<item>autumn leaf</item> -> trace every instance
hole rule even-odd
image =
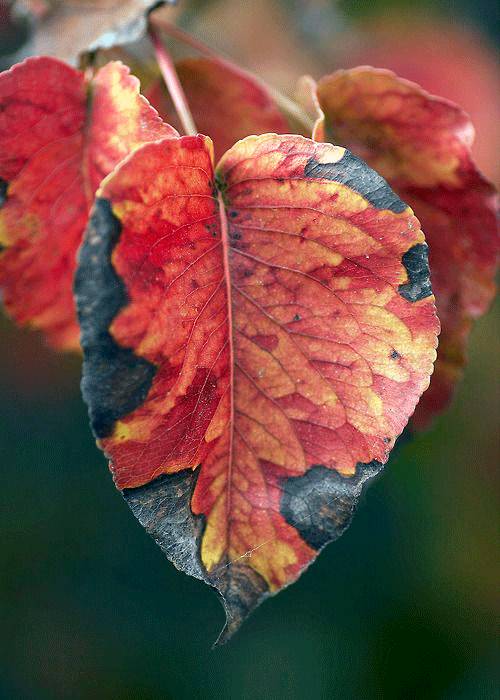
[[[470,117],[476,131],[472,149],[473,156],[480,170],[497,186],[500,182],[500,132],[498,128],[498,116],[500,112],[499,73],[500,68],[496,51],[474,25],[466,22],[450,22],[448,17],[422,12],[418,5],[414,5],[403,13],[396,7],[391,8],[380,17],[370,16],[356,26],[357,42],[347,40],[341,49],[342,41],[336,43],[336,57],[335,64],[347,68],[365,65],[384,67],[393,71],[401,77],[415,82],[430,93],[448,99],[461,106]]]
[[[36,29],[34,38],[30,48],[33,55],[50,55],[74,63],[80,53],[136,41],[143,36],[146,30],[148,12],[163,5],[173,5],[177,0],[165,0],[158,2],[151,0],[73,0],[69,2],[62,0],[18,0],[16,5],[32,14],[35,20]],[[45,6],[42,14],[39,8]]]
[[[219,640],[225,641],[259,602],[296,579],[323,547],[346,529],[365,481],[378,473],[427,385],[435,356],[438,326],[428,275],[425,240],[415,216],[378,174],[344,149],[297,136],[268,134],[248,137],[227,152],[214,170],[211,139],[201,135],[167,139],[138,148],[100,186],[82,250],[75,284],[84,352],[83,392],[100,446],[110,458],[114,479],[137,518],[178,568],[213,585],[223,597],[228,623]]]
[[[316,138],[319,127],[325,129],[327,140],[345,145],[383,175],[394,189],[416,212],[428,241],[432,282],[442,329],[436,366],[430,387],[419,404],[412,422],[413,427],[425,427],[433,417],[448,405],[466,360],[466,346],[473,321],[486,312],[493,297],[498,245],[495,190],[476,168],[470,150],[474,136],[474,129],[467,115],[453,103],[430,95],[417,86],[385,70],[362,67],[346,71],[339,71],[320,80],[317,87],[318,108],[324,112],[324,124],[316,127]],[[321,123],[321,111],[316,110],[316,117]]]
[[[124,65],[116,62],[107,64],[90,80],[85,79],[84,74],[53,58],[30,58],[0,76],[0,259],[0,287],[6,309],[16,321],[43,330],[51,344],[60,349],[76,349],[79,336],[72,293],[73,276],[76,265],[76,253],[86,226],[94,194],[102,179],[134,148],[148,141],[175,134],[175,130],[162,122],[156,112],[139,93],[139,84]]]
[[[249,135],[257,135],[269,132],[286,133],[292,131],[290,124],[278,107],[269,91],[255,77],[241,69],[216,59],[202,57],[185,59],[177,62],[176,69],[196,124],[200,132],[209,135],[214,143],[216,158],[220,158],[237,141]],[[180,124],[171,100],[160,76],[144,93],[150,102],[167,122],[180,129]]]
[[[298,80],[295,92],[295,98],[305,111],[305,113],[311,122],[312,128],[307,128],[307,131],[301,131],[305,136],[309,136],[316,141],[326,141],[325,126],[325,117],[318,100],[316,81],[310,75],[305,75]]]

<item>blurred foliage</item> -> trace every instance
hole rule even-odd
[[[104,460],[94,446],[79,393],[79,359],[51,354],[31,332],[15,330],[6,319],[0,324],[0,462],[3,468],[0,513],[2,540],[0,607],[2,626],[0,697],[12,700],[184,700],[282,700],[346,698],[489,700],[498,697],[495,650],[497,498],[499,388],[498,358],[499,306],[477,324],[472,336],[470,364],[451,411],[438,420],[432,430],[400,448],[379,480],[369,489],[350,530],[329,548],[294,586],[260,607],[230,644],[214,651],[209,648],[224,618],[215,594],[175,570],[129,512],[112,482]],[[367,12],[383,15],[395,6],[407,13],[409,3],[378,0],[367,2],[220,2],[190,4],[184,21],[213,43],[290,86],[298,69],[324,71],[325,54],[303,44],[314,32],[314,15],[339,36]],[[493,25],[490,3],[453,3],[453,19],[465,25],[472,19],[488,33]],[[267,12],[268,23],[256,18],[249,39],[243,19],[252,12]],[[449,12],[452,3],[424,1],[423,10]]]

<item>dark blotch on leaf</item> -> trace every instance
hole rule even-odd
[[[357,463],[355,475],[348,477],[342,476],[337,472],[322,465],[313,465],[303,476],[287,478],[282,485],[283,492],[280,509],[282,515],[289,524],[296,529],[305,542],[314,549],[319,550],[329,542],[338,538],[348,527],[361,494],[364,482],[373,477],[382,470],[383,464],[375,460],[368,463]]]
[[[88,406],[92,428],[98,439],[111,434],[115,421],[128,414],[144,402],[157,369],[154,365],[137,356],[129,349],[120,347],[110,335],[109,326],[122,307],[126,305],[128,298],[123,282],[117,275],[111,263],[112,252],[119,239],[121,228],[119,220],[113,215],[110,203],[104,199],[96,199],[79,257],[79,265],[75,279],[75,291],[84,357],[82,387],[83,396]]]
[[[407,206],[392,190],[384,178],[371,168],[361,159],[346,150],[341,159],[333,163],[320,163],[313,158],[308,161],[304,170],[304,176],[314,178],[322,178],[344,184],[361,195],[371,204],[375,207],[382,210],[390,210],[396,213],[400,213],[406,210]]]
[[[422,242],[411,247],[402,257],[402,262],[407,272],[409,282],[400,285],[398,289],[400,295],[412,303],[432,295],[430,277],[430,272],[428,262],[428,246]]]
[[[7,199],[7,195],[8,183],[4,180],[0,178],[0,207],[2,207],[5,203]]]
[[[251,611],[269,594],[267,584],[261,576],[242,561],[226,562],[208,574],[201,562],[199,552],[205,521],[204,515],[193,515],[190,504],[200,469],[186,470],[173,474],[164,475],[141,487],[123,490],[123,496],[136,517],[176,567],[187,574],[205,581],[216,588],[220,594],[227,618],[227,622],[215,644],[223,644],[231,637]]]
[[[227,185],[223,177],[220,173],[216,173],[215,178],[215,183],[213,193],[214,198],[218,199],[219,191],[222,196],[223,203],[227,208],[229,203],[228,203],[226,195]]]
[[[226,623],[214,646],[226,643],[237,630],[248,616],[269,594],[268,587],[264,579],[253,569],[241,561],[227,564],[221,571],[220,579],[212,574],[208,580],[220,593],[226,614]]]
[[[192,514],[190,504],[199,471],[188,470],[161,476],[150,483],[138,488],[124,489],[123,496],[134,514],[139,521],[177,568],[194,577],[206,580],[206,575],[198,556],[199,544],[204,524],[204,517]]]

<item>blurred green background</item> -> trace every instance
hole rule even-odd
[[[106,700],[213,700],[313,700],[336,698],[487,700],[499,697],[495,635],[497,564],[497,484],[499,395],[498,370],[499,305],[474,328],[470,348],[470,363],[451,410],[435,422],[433,429],[398,450],[382,476],[367,492],[350,529],[337,543],[331,544],[298,582],[261,606],[226,647],[210,649],[223,622],[223,610],[212,590],[176,571],[140,527],[113,486],[103,456],[95,449],[79,393],[79,361],[50,353],[35,334],[15,329],[5,318],[0,323],[0,462],[4,479],[0,493],[1,566],[0,583],[1,644],[0,697],[15,700],[101,699]],[[300,69],[319,75],[349,62],[364,49],[373,22],[389,26],[395,15],[410,37],[417,25],[409,3],[395,2],[237,2],[193,2],[180,20],[286,88]],[[495,120],[495,60],[489,47],[497,18],[491,3],[421,3],[417,30],[431,37],[444,26],[469,42],[470,54],[456,50],[457,62],[432,60],[433,76],[470,94],[481,80],[492,102],[474,101],[480,118]],[[468,83],[462,67],[474,53],[477,81]],[[263,32],[246,39],[244,18],[251,15]],[[416,69],[427,64],[415,41]],[[387,38],[386,54],[396,63],[400,59]],[[485,171],[495,165],[484,160]]]

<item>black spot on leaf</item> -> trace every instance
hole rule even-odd
[[[192,514],[190,504],[199,471],[199,469],[193,471],[189,469],[173,474],[164,475],[141,487],[123,490],[123,496],[138,520],[175,565],[184,572],[199,579],[206,580],[206,574],[199,558],[198,551],[204,524],[204,517]]]
[[[304,176],[314,178],[323,178],[346,185],[361,195],[371,204],[381,210],[386,209],[398,213],[405,211],[407,206],[393,191],[384,178],[371,168],[361,159],[346,150],[343,156],[339,161],[332,163],[320,163],[313,158],[308,161],[304,170]]]
[[[202,564],[199,552],[205,524],[205,516],[192,514],[191,500],[201,466],[194,471],[186,470],[173,474],[163,475],[151,482],[139,488],[124,489],[123,496],[134,514],[139,521],[177,568],[192,576],[205,581],[216,588],[221,597],[228,621],[215,644],[223,644],[231,637],[248,615],[269,593],[265,580],[242,560],[231,562],[224,559],[209,575]]]
[[[215,644],[220,645],[226,643],[237,630],[245,619],[269,594],[268,587],[264,579],[252,568],[241,561],[229,562],[215,570],[220,572],[220,577],[216,573],[208,578],[209,582],[216,587],[221,596],[226,615],[226,623]]]
[[[157,368],[142,358],[136,356],[132,350],[119,346],[109,333],[109,327],[115,317],[128,301],[127,293],[122,281],[117,275],[111,263],[111,254],[119,239],[121,228],[119,220],[113,215],[110,203],[104,199],[96,199],[79,257],[79,263],[74,286],[81,332],[81,342],[84,354],[82,388],[83,397],[88,406],[92,429],[98,438],[106,437],[111,433],[115,422],[138,407],[145,400]]]
[[[428,246],[422,242],[411,247],[402,257],[402,262],[407,272],[408,278],[408,282],[400,285],[398,289],[400,295],[412,303],[432,295],[432,291],[430,279],[430,272],[428,262]]]
[[[357,463],[355,475],[348,477],[342,476],[337,472],[322,465],[314,465],[301,477],[291,477],[285,480],[282,486],[283,492],[280,509],[282,515],[288,523],[298,531],[304,541],[314,549],[319,550],[329,542],[338,538],[349,525],[362,492],[363,484],[378,473],[384,465],[376,460],[368,463]]]
[[[0,207],[2,207],[5,203],[7,199],[7,195],[8,183],[4,180],[0,178]]]

